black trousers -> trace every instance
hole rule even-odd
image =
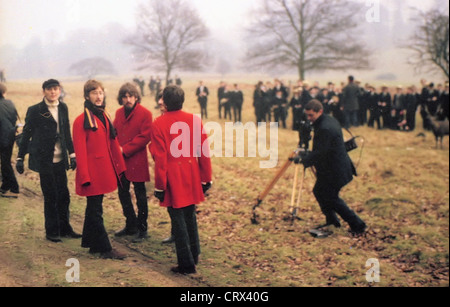
[[[197,222],[196,216],[195,205],[192,205],[185,208],[177,209],[170,207],[168,209],[172,224],[173,233],[175,237],[175,243],[178,263],[179,267],[186,268],[190,268],[194,267],[198,261],[198,257],[200,253],[200,247]]]
[[[347,222],[352,230],[357,231],[362,229],[365,227],[365,223],[357,216],[355,212],[348,207],[344,200],[339,197],[340,189],[334,188],[328,183],[319,179],[318,179],[313,190],[313,192],[319,204],[322,211],[326,218],[326,223],[329,224],[340,225],[338,215],[346,222]]]
[[[199,102],[201,109],[201,117],[203,120],[203,118],[207,119],[208,118],[207,109],[207,101],[202,100],[202,101]]]
[[[222,117],[222,110],[223,106],[220,102],[219,100],[218,109],[219,115],[219,119],[223,118]]]
[[[64,162],[60,162],[52,165],[52,168],[39,172],[41,189],[44,197],[44,206],[45,226],[46,234],[50,236],[63,236],[73,232],[73,230],[69,222],[70,214],[69,210],[70,196],[67,184],[67,176]]]
[[[138,209],[138,213],[136,215],[133,205],[130,190],[131,182],[123,175],[121,181],[118,185],[118,190],[119,198],[121,202],[123,213],[126,219],[126,229],[131,230],[137,229],[141,232],[146,232],[148,228],[147,217],[148,219],[148,204],[146,192],[145,182],[133,182],[136,199],[136,204]]]
[[[2,181],[1,190],[6,191],[10,191],[14,193],[19,193],[19,187],[13,168],[11,164],[11,160],[14,144],[13,142],[10,146],[0,148],[0,153],[1,173]]]
[[[224,109],[224,119],[226,120],[228,117],[230,121],[231,120],[232,120],[231,106],[230,103],[226,103],[223,105]]]
[[[235,122],[242,122],[242,104],[235,104],[237,105],[233,105],[234,121]]]
[[[94,196],[87,197],[87,205],[85,213],[85,218],[83,230],[82,241],[81,245],[85,248],[90,248],[90,253],[102,253],[111,251],[112,249],[106,230],[104,226],[102,201],[103,202],[104,195],[100,195]]]
[[[280,124],[281,127],[286,128],[286,121],[287,115],[286,110],[282,107],[278,107],[280,108],[274,109],[274,118],[275,122],[281,123]]]
[[[370,109],[370,116],[368,122],[368,126],[371,127],[375,127],[375,123],[377,124],[377,128],[380,129],[381,129],[381,124],[380,117],[381,115],[379,110],[375,109]]]

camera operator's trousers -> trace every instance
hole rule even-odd
[[[313,192],[319,204],[322,211],[326,218],[326,223],[331,225],[340,226],[340,222],[337,214],[346,222],[348,223],[352,231],[357,231],[364,228],[365,224],[354,211],[350,209],[347,205],[344,200],[339,197],[340,189],[332,186],[329,182],[322,180],[318,179],[313,190]]]

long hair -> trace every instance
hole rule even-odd
[[[127,82],[120,88],[117,100],[118,100],[119,105],[123,105],[122,99],[128,94],[132,97],[135,97],[137,101],[135,102],[137,103],[141,103],[141,96],[139,91],[135,85],[129,82]]]

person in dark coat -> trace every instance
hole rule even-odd
[[[121,147],[127,169],[121,181],[118,185],[119,195],[124,215],[126,218],[126,225],[124,229],[115,234],[119,237],[129,235],[136,235],[134,242],[139,242],[148,237],[147,233],[148,225],[147,221],[148,215],[148,206],[145,183],[150,181],[149,166],[147,150],[147,146],[151,137],[152,113],[141,105],[141,97],[136,87],[130,83],[126,83],[120,88],[118,98],[119,104],[124,107],[118,109],[113,124],[117,131],[117,135],[118,141]],[[138,210],[137,215],[134,209],[130,189],[132,181],[136,198],[136,203]]]
[[[44,207],[46,238],[53,242],[61,242],[61,237],[78,238],[82,236],[74,232],[69,222],[69,212],[70,196],[67,184],[67,176],[66,171],[70,168],[76,170],[76,159],[71,134],[68,109],[67,105],[59,100],[61,92],[58,80],[51,79],[44,82],[42,86],[44,97],[43,101],[29,108],[27,112],[23,134],[19,149],[16,167],[19,174],[24,174],[24,163],[25,155],[29,152],[29,169],[39,173],[41,187],[44,198]]]
[[[397,86],[396,91],[394,95],[393,100],[391,111],[391,128],[394,130],[400,130],[404,128],[406,124],[406,106],[404,101],[405,97],[403,93],[403,89],[402,86]]]
[[[222,119],[222,110],[224,107],[222,103],[221,102],[224,97],[225,99],[224,95],[226,88],[226,83],[223,81],[221,81],[218,90],[218,105],[219,119]]]
[[[389,128],[391,124],[391,115],[390,110],[391,112],[392,99],[388,87],[383,85],[381,91],[381,92],[378,96],[378,105],[382,119],[383,119],[383,128]]]
[[[275,122],[277,122],[285,129],[287,128],[286,121],[287,114],[287,110],[286,109],[288,105],[287,100],[285,96],[281,90],[278,90],[273,98],[272,107],[273,108],[274,118]]]
[[[354,77],[349,75],[348,80],[348,85],[344,87],[343,92],[343,99],[342,103],[345,119],[345,128],[349,128],[351,126],[359,126],[358,118],[359,104],[358,98],[360,93],[360,89],[358,85],[354,81]]]
[[[234,84],[234,89],[232,93],[231,105],[233,109],[234,119],[234,123],[242,122],[242,108],[244,100],[243,92],[240,90],[238,84]]]
[[[428,112],[431,116],[435,116],[438,109],[439,103],[439,95],[440,97],[439,91],[434,88],[434,83],[430,83],[428,86],[428,94],[426,98],[426,104]]]
[[[439,105],[438,110],[438,119],[441,120],[445,120],[445,119],[449,120],[449,84],[447,81],[445,84],[445,87],[440,97]]]
[[[199,85],[196,90],[196,96],[201,108],[201,118],[203,119],[207,119],[208,117],[207,111],[207,107],[209,91],[207,87],[205,86],[204,85],[203,81],[200,81]]]
[[[415,130],[416,122],[416,116],[418,104],[416,96],[414,92],[414,88],[415,87],[411,86],[407,88],[407,92],[405,96],[404,97],[404,102],[406,110],[406,129],[407,131],[411,131]]]
[[[366,95],[367,103],[369,111],[368,127],[375,127],[375,122],[377,125],[377,129],[381,129],[380,112],[380,110],[378,106],[378,93],[377,95],[376,90],[373,86],[369,86]]]
[[[262,105],[263,95],[262,88],[263,84],[260,80],[255,86],[255,88],[253,92],[253,105],[256,118],[256,123],[262,122],[263,120],[262,121],[263,116],[261,116]]]
[[[290,107],[292,107],[293,123],[293,130],[298,131],[300,130],[301,122],[306,120],[305,119],[303,111],[304,111],[304,106],[301,99],[301,93],[302,89],[300,86],[298,89],[294,90],[294,94],[290,102]]]
[[[0,197],[17,198],[19,193],[19,187],[13,168],[11,164],[11,160],[14,144],[16,128],[16,124],[18,117],[17,111],[12,101],[5,99],[7,89],[5,85],[0,83],[0,154],[1,172],[2,184],[0,188]]]
[[[323,114],[323,106],[318,100],[311,100],[305,107],[305,112],[309,121],[311,121],[314,129],[313,150],[300,158],[305,167],[315,167],[317,174],[317,180],[313,190],[315,196],[326,219],[326,224],[317,228],[321,228],[333,225],[337,228],[341,226],[338,215],[350,225],[350,231],[354,234],[363,234],[368,226],[355,214],[339,196],[340,190],[353,180],[353,176],[357,174],[352,162],[346,150],[343,137],[342,130],[337,120],[327,115]]]

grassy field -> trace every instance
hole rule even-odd
[[[363,158],[358,170],[359,176],[342,191],[342,198],[370,225],[366,237],[354,238],[347,233],[347,226],[334,230],[334,234],[326,239],[314,239],[306,231],[323,222],[323,217],[312,193],[315,178],[307,171],[302,203],[298,215],[304,220],[292,222],[288,220],[294,168],[288,170],[258,210],[260,225],[252,225],[250,221],[255,200],[298,144],[298,135],[291,130],[279,129],[278,144],[279,159],[278,167],[273,169],[260,169],[261,158],[213,158],[214,185],[206,202],[198,207],[198,215],[202,252],[197,274],[189,277],[176,276],[168,272],[176,263],[174,247],[159,243],[170,234],[170,222],[167,212],[158,206],[156,199],[152,197],[153,183],[148,184],[149,206],[149,240],[133,245],[129,239],[115,239],[112,234],[124,227],[124,220],[116,192],[107,196],[104,203],[105,224],[115,247],[129,255],[126,261],[107,261],[96,258],[80,247],[80,240],[65,240],[63,244],[50,244],[44,237],[43,203],[37,174],[28,171],[19,177],[22,193],[18,200],[0,199],[0,286],[75,286],[65,281],[66,259],[77,258],[81,265],[81,281],[77,286],[266,286],[274,287],[351,286],[370,287],[449,286],[449,143],[446,137],[443,150],[436,150],[432,133],[422,131],[420,121],[416,132],[379,131],[365,127],[353,128],[354,134],[365,138]],[[14,101],[23,119],[28,107],[42,100],[41,81],[8,82],[8,98]],[[72,122],[83,111],[82,81],[64,82]],[[72,195],[71,218],[74,228],[80,232],[84,218],[85,199],[74,195],[74,173],[69,171],[69,187]],[[224,120],[218,120],[216,92],[219,80],[204,80],[211,93],[209,104],[209,120],[225,124]],[[123,80],[106,81],[108,109],[113,116],[118,106],[116,97]],[[242,85],[245,96],[243,122],[254,121],[252,103],[253,81]],[[197,82],[193,80],[183,84],[187,98],[184,110],[195,113],[200,112],[194,93]],[[374,284],[366,282],[366,261],[371,258],[379,259],[381,275],[379,283]],[[154,109],[155,101],[146,95],[142,103],[158,117],[159,111]],[[351,153],[353,160],[358,161],[360,150]],[[426,137],[417,137],[418,132],[424,132]]]

